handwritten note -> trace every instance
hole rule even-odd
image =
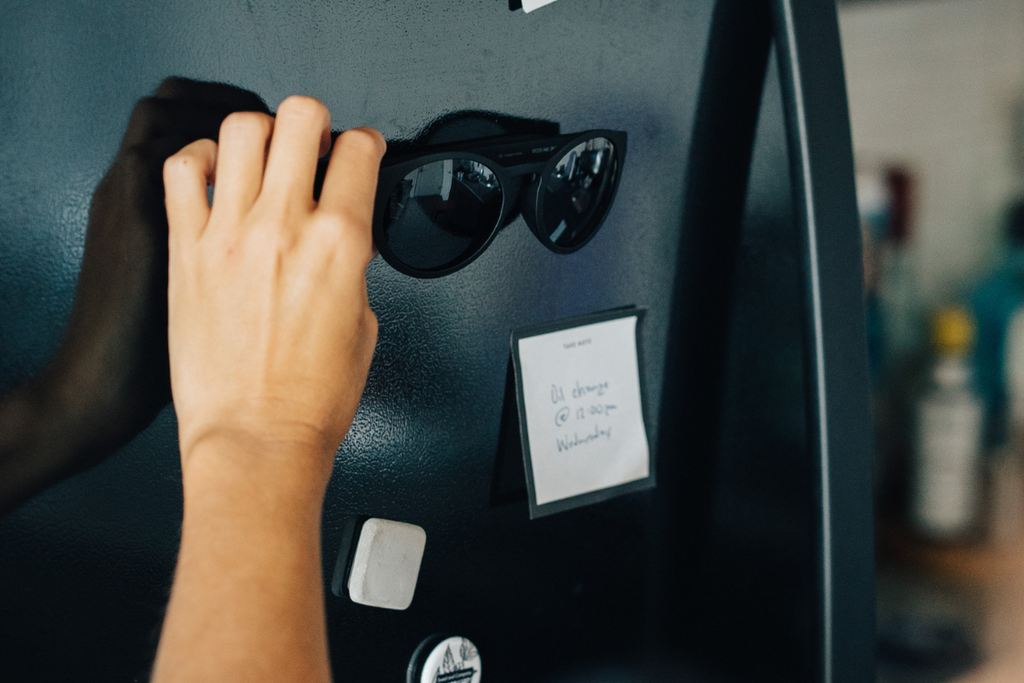
[[[650,474],[648,443],[643,419],[636,339],[638,317],[635,309],[632,315],[519,338],[517,369],[519,373],[521,420],[525,418],[528,458],[535,507],[597,491],[602,491],[647,478]]]

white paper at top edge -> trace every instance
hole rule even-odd
[[[518,343],[524,404],[536,506],[632,482],[649,476],[649,452],[642,411],[636,339],[637,316],[630,316],[519,339]]]
[[[557,0],[522,0],[522,8],[525,13],[531,12],[536,9],[555,2]]]

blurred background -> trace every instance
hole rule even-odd
[[[845,0],[838,4],[857,169],[857,192],[862,224],[876,447],[878,674],[879,682],[1024,681],[1024,0]]]

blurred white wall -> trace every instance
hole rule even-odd
[[[1024,172],[1014,150],[1013,107],[1024,99],[1024,0],[865,0],[838,4],[857,166],[899,162],[914,170],[918,183],[911,257],[923,303],[931,305],[952,299],[973,283],[992,262],[1000,243],[1006,204],[1024,192]]]

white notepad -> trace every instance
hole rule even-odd
[[[520,426],[532,517],[549,514],[653,485],[649,448],[643,413],[636,329],[643,309],[630,308],[518,331],[513,336],[513,357],[517,378]]]

